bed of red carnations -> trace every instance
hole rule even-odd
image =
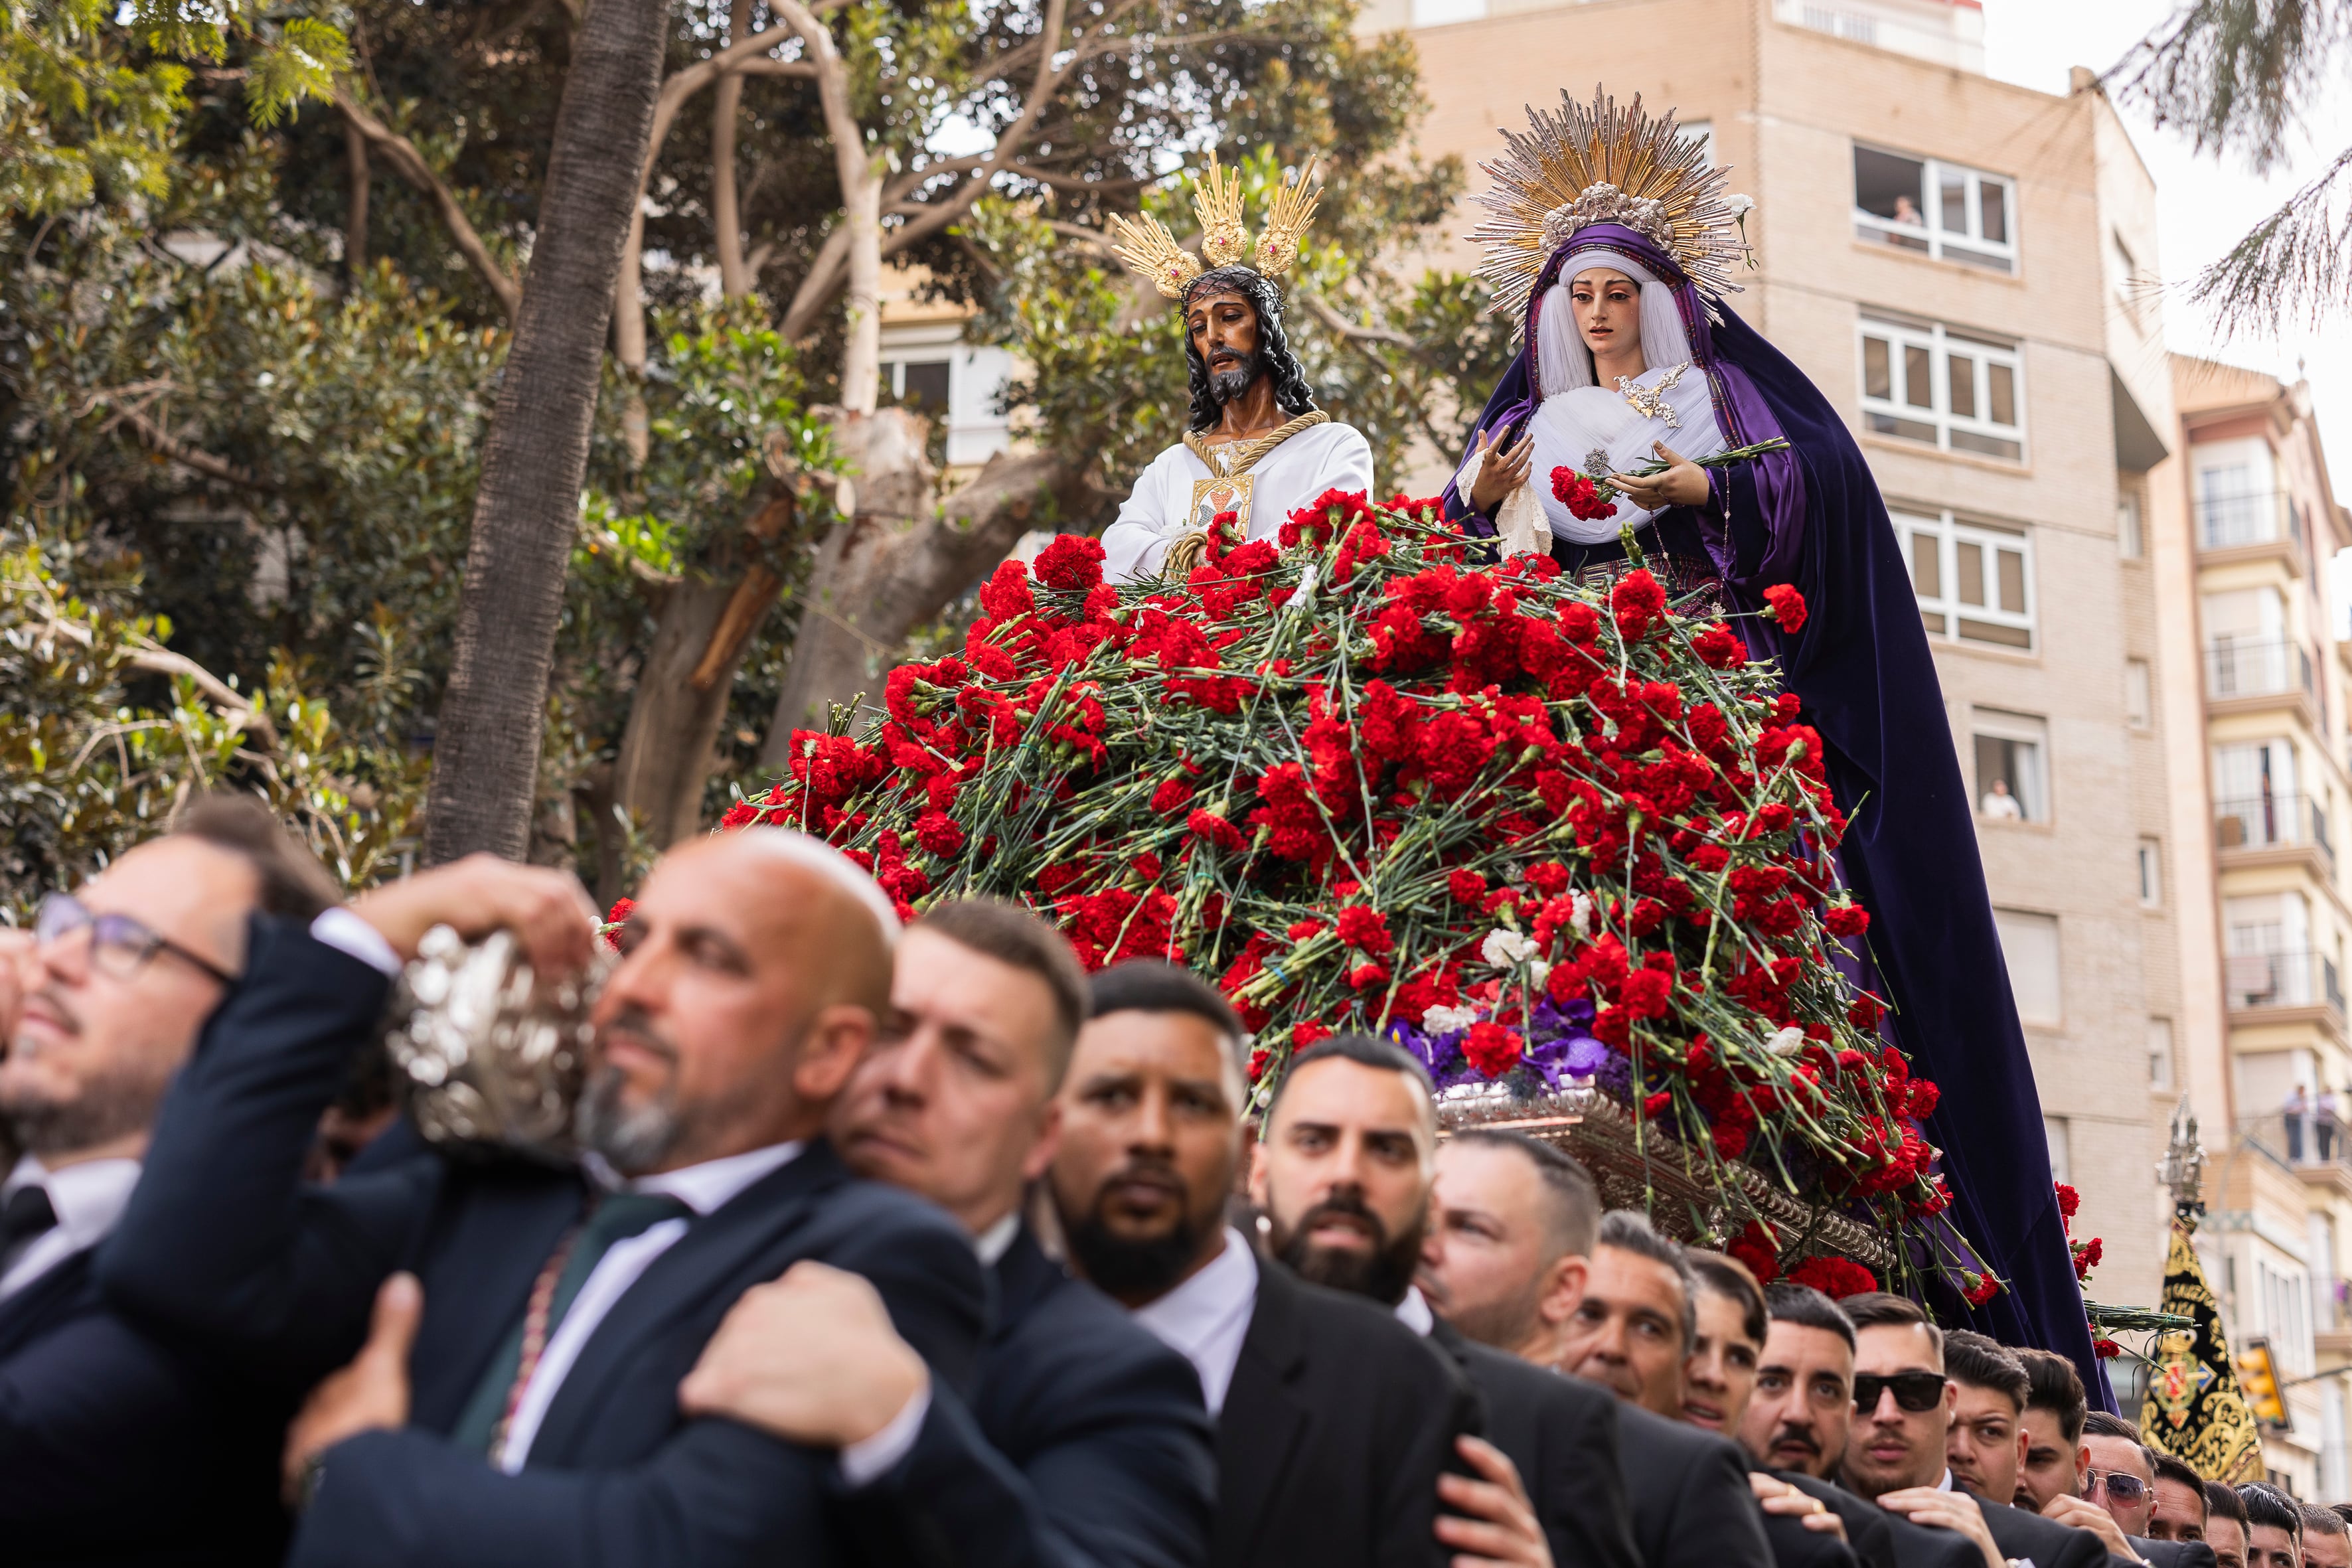
[[[1186,580],[1107,585],[1098,542],[1071,534],[992,574],[960,654],[891,670],[880,714],[794,735],[790,777],[735,805],[726,825],[785,824],[827,838],[871,871],[908,916],[939,897],[983,893],[1020,900],[1055,919],[1088,965],[1164,957],[1214,977],[1255,1034],[1250,1075],[1263,1091],[1293,1052],[1338,1029],[1389,1034],[1418,1054],[1448,1094],[1598,1088],[1629,1110],[1639,1136],[1723,1197],[1686,1225],[1771,1277],[1855,1268],[1756,1208],[1733,1163],[1821,1211],[1864,1220],[1912,1265],[1961,1268],[1939,1214],[1950,1202],[1918,1126],[1937,1098],[1876,1027],[1884,1007],[1833,963],[1840,943],[1865,944],[1869,916],[1837,886],[1832,851],[1846,823],[1823,779],[1821,737],[1712,605],[1675,605],[1646,569],[1601,590],[1575,584],[1543,555],[1502,560],[1443,520],[1435,503],[1329,493],[1291,517],[1276,540],[1240,542],[1226,514]],[[1776,590],[1765,613],[1793,631],[1807,612],[1794,591]],[[1965,1272],[1955,1282],[1977,1295],[1998,1287]]]

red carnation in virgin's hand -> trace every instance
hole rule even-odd
[[[1786,1278],[1792,1283],[1811,1286],[1834,1300],[1877,1290],[1879,1282],[1868,1268],[1845,1258],[1817,1256],[1806,1258],[1787,1273]]]
[[[1085,535],[1060,534],[1038,554],[1034,565],[1035,577],[1050,588],[1066,591],[1089,590],[1102,584],[1106,551],[1098,540]]]
[[[1765,589],[1764,595],[1767,604],[1766,617],[1777,620],[1785,632],[1793,634],[1801,629],[1807,619],[1809,612],[1803,597],[1792,584],[1778,584]]]
[[[1338,934],[1344,942],[1374,955],[1385,954],[1393,949],[1393,942],[1384,915],[1369,906],[1356,905],[1340,910],[1337,924]]]
[[[1497,1078],[1517,1064],[1521,1058],[1523,1043],[1520,1036],[1492,1021],[1475,1023],[1467,1033],[1462,1047],[1465,1057],[1474,1068],[1489,1079]]]
[[[1574,518],[1589,521],[1606,519],[1613,515],[1616,509],[1613,501],[1604,501],[1599,499],[1597,483],[1571,468],[1561,466],[1552,469],[1551,480],[1554,498],[1568,508]]]

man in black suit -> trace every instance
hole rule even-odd
[[[846,1449],[903,1422],[904,1453],[880,1453],[846,1490],[845,1513],[869,1562],[934,1568],[1196,1568],[1205,1561],[1214,1500],[1213,1437],[1192,1365],[1045,1255],[1020,1212],[1028,1184],[1042,1173],[1059,1136],[1057,1089],[1087,1009],[1087,973],[1054,927],[1011,903],[969,900],[933,906],[900,941],[888,1016],[831,1116],[832,1138],[854,1171],[931,1198],[957,1217],[995,1272],[999,1304],[969,1404],[940,1389],[909,1418],[919,1363],[866,1293],[811,1291],[794,1279],[753,1289],[732,1310],[681,1391],[689,1410],[747,1421],[793,1441]]]
[[[1672,1268],[1654,1300],[1627,1300],[1612,1282],[1595,1293],[1595,1278],[1622,1272],[1605,1240],[1597,1189],[1570,1156],[1517,1140],[1467,1133],[1448,1141],[1437,1153],[1436,1222],[1419,1279],[1434,1308],[1464,1333],[1543,1369],[1572,1370],[1585,1351],[1595,1362],[1623,1360],[1601,1346],[1631,1334],[1656,1386],[1660,1404],[1644,1411],[1629,1392],[1638,1384],[1594,1377],[1584,1380],[1592,1392],[1617,1395],[1605,1407],[1587,1396],[1579,1403],[1580,1419],[1613,1406],[1620,1463],[1635,1553],[1650,1568],[1706,1568],[1732,1563],[1761,1568],[1772,1556],[1737,1447],[1655,1412],[1660,1407],[1678,1413],[1689,1296]],[[1679,1266],[1671,1243],[1650,1239]]]
[[[140,1180],[151,1125],[170,1081],[246,960],[246,919],[254,910],[306,920],[337,899],[335,885],[256,800],[217,796],[191,804],[171,834],[131,849],[73,895],[52,895],[33,933],[0,932],[0,1144],[22,1151],[0,1184],[0,1543],[11,1563],[247,1563],[273,1561],[283,1550],[287,1523],[277,1496],[277,1448],[292,1398],[254,1399],[205,1361],[173,1351],[104,1304],[91,1262]]]
[[[2126,1550],[2115,1554],[2144,1562],[2155,1568],[2216,1568],[2214,1555],[2200,1538],[2168,1533],[2159,1538],[2153,1527],[2159,1476],[2158,1453],[2141,1441],[2139,1431],[2132,1423],[2107,1411],[2087,1412],[2081,1442],[2090,1462],[2084,1474],[2086,1500],[2102,1507],[2123,1535]],[[2324,1568],[2345,1568],[2348,1565],[2330,1563]]]
[[[1853,1383],[1855,1343],[1853,1326],[1833,1301],[1813,1288],[1780,1281],[1764,1290],[1769,1325],[1757,1363],[1756,1385],[1739,1424],[1739,1439],[1753,1459],[1775,1477],[1820,1500],[1844,1521],[1847,1539],[1866,1568],[1983,1568],[1981,1554],[1967,1538],[1951,1531],[1917,1527],[1832,1483],[1844,1453],[1853,1414]]]
[[[1847,1298],[1841,1304],[1856,1329],[1855,1412],[1841,1471],[1846,1488],[1916,1523],[1951,1531],[1974,1542],[1988,1568],[2002,1568],[2005,1561],[2031,1558],[2036,1568],[2102,1568],[2106,1550],[2095,1535],[1954,1488],[1946,1447],[1958,1393],[1944,1373],[1944,1336],[1914,1301],[1874,1291]]]
[[[375,1026],[394,971],[433,926],[516,931],[540,974],[576,971],[588,959],[595,914],[569,876],[477,857],[375,890],[309,923],[256,920],[247,973],[167,1098],[142,1184],[99,1267],[110,1300],[178,1342],[237,1362],[254,1380],[297,1386],[326,1373],[287,1439],[289,1484],[307,1500],[293,1563],[548,1568],[568,1563],[725,1565],[827,1560],[835,1456],[678,1410],[677,1384],[735,1298],[805,1258],[865,1275],[941,1385],[968,1382],[985,1312],[985,1285],[968,1237],[919,1199],[852,1177],[823,1135],[825,1114],[886,1011],[897,921],[880,889],[833,849],[777,828],[698,840],[666,856],[646,882],[593,1013],[593,1072],[577,1120],[590,1158],[577,1169],[425,1154],[310,1191],[299,1175],[320,1110],[336,1095],[351,1049]]]
[[[1078,1271],[1131,1310],[1134,1320],[1191,1359],[1217,1426],[1218,1508],[1209,1549],[1212,1568],[1440,1568],[1453,1557],[1438,1529],[1439,1479],[1478,1419],[1475,1395],[1451,1365],[1373,1303],[1302,1282],[1280,1265],[1258,1258],[1224,1215],[1243,1157],[1241,1026],[1215,988],[1169,964],[1119,964],[1094,977],[1091,1011],[1062,1090],[1063,1138],[1049,1177],[1056,1213]]]
[[[1425,1254],[1444,1245],[1433,1236],[1436,1124],[1433,1092],[1423,1065],[1395,1044],[1361,1036],[1339,1036],[1296,1056],[1268,1111],[1253,1173],[1252,1195],[1269,1222],[1271,1246],[1301,1277],[1375,1300],[1450,1357],[1483,1396],[1487,1434],[1532,1501],[1524,1526],[1498,1527],[1514,1539],[1455,1540],[1454,1544],[1485,1558],[1525,1562],[1543,1546],[1558,1568],[1635,1568],[1631,1526],[1619,1473],[1615,1416],[1605,1395],[1469,1339],[1437,1318],[1413,1279]],[[1483,1145],[1532,1187],[1543,1179],[1518,1147]],[[1443,1216],[1455,1226],[1473,1223],[1455,1210]],[[1465,1484],[1449,1477],[1448,1492]]]

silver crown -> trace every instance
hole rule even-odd
[[[588,1013],[614,959],[600,944],[587,973],[551,984],[537,978],[513,934],[501,931],[470,945],[448,926],[436,926],[425,934],[400,984],[386,1047],[404,1088],[410,1113],[422,1134],[434,1144],[503,1151],[552,1163],[567,1163],[574,1156],[573,1114],[585,1078],[591,1035]]]
[[[1614,184],[1604,182],[1591,185],[1573,200],[1549,210],[1543,222],[1543,242],[1547,253],[1556,251],[1580,230],[1597,223],[1612,223],[1633,230],[1671,254],[1675,242],[1673,226],[1664,204],[1658,200],[1630,195]]]

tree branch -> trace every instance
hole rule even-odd
[[[495,294],[510,322],[520,307],[521,286],[499,264],[446,184],[436,176],[412,142],[367,111],[340,82],[333,90],[332,101],[350,127],[356,130],[402,176],[432,202],[446,231],[482,282]]]
[[[2214,310],[2217,324],[2229,335],[2247,331],[2268,336],[2298,319],[2316,322],[2330,306],[2340,304],[2352,289],[2352,204],[2342,184],[2352,164],[2352,147],[2338,153],[2326,169],[2198,276],[2188,296],[2192,302]]]
[[[275,485],[234,463],[184,444],[136,407],[115,404],[111,423],[127,424],[150,448],[170,460],[212,479],[261,493],[274,493]]]
[[[346,279],[356,279],[366,267],[372,173],[366,137],[347,118],[344,124],[349,184],[343,259]]]

